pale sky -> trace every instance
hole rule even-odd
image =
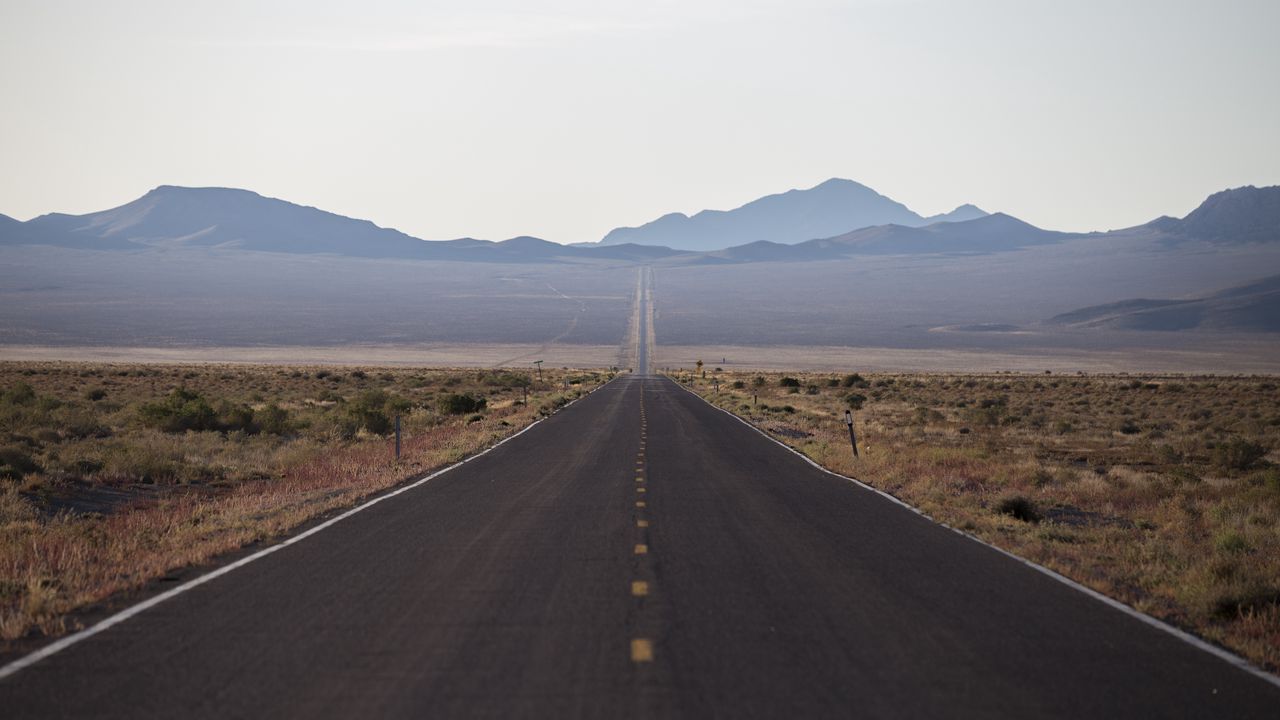
[[[969,202],[1055,230],[1105,230],[1189,212],[1209,193],[1232,186],[1280,184],[1280,1],[952,0],[543,2],[499,1],[425,2],[0,0],[0,212],[23,220],[50,211],[82,213],[120,205],[161,184],[238,187],[360,218],[429,239],[534,235],[561,242],[597,240],[614,226],[640,224],[667,212],[734,207],[759,196],[842,176],[856,180],[927,215]]]

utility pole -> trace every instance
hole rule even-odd
[[[543,360],[537,360],[532,362],[537,366],[538,372],[538,377],[540,383],[542,380],[542,366]]]
[[[853,452],[855,458],[859,457],[858,449],[857,449],[853,418],[850,410],[845,410],[845,424],[847,425]]]

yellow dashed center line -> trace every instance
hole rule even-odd
[[[651,662],[653,659],[653,646],[651,640],[640,638],[636,638],[631,641],[631,658],[633,662]]]
[[[637,494],[646,494],[645,481],[645,459],[647,440],[647,417],[643,393],[640,404],[640,431],[639,448],[636,456],[634,480]],[[636,663],[652,663],[654,656],[653,642],[646,638],[632,638],[630,645],[631,660]],[[650,591],[649,582],[641,580],[631,581],[631,593],[634,598],[648,597]],[[648,545],[644,543],[635,543],[633,553],[637,556],[647,555],[649,551]],[[636,518],[636,528],[645,529],[649,527],[649,520]],[[639,509],[647,508],[647,503],[643,500],[635,500],[635,507]]]

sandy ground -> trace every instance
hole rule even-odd
[[[71,361],[135,363],[237,363],[309,365],[399,365],[461,367],[531,366],[533,360],[543,359],[546,367],[607,368],[619,362],[619,346],[571,345],[442,345],[360,345],[329,347],[306,346],[294,347],[125,347],[0,345],[0,361]]]
[[[1016,353],[973,350],[828,347],[804,346],[754,347],[730,346],[658,346],[654,363],[655,368],[676,367],[691,368],[701,358],[707,367],[723,367],[728,369],[793,370],[897,371],[1052,372],[1074,372],[1103,373],[1124,372],[1218,374],[1280,374],[1280,343],[1260,343],[1214,350],[1076,350],[1052,349]]]
[[[1051,349],[1013,353],[996,351],[813,346],[657,346],[653,366],[657,370],[670,367],[690,368],[701,358],[708,368],[813,371],[874,371],[1075,372],[1108,373],[1122,372],[1220,374],[1280,374],[1280,344],[1258,343],[1211,349],[1183,350],[1077,350]],[[629,349],[611,345],[440,344],[436,345],[362,345],[327,347],[123,347],[0,345],[0,361],[56,361],[190,363],[246,363],[324,365],[403,365],[465,367],[531,366],[533,360],[542,359],[547,367],[611,367],[625,361]]]

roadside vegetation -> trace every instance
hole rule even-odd
[[[680,372],[673,376],[719,406],[732,411],[826,467],[899,497],[937,520],[1048,567],[1083,584],[1226,647],[1271,670],[1280,670],[1280,463],[1280,392],[1275,378],[1249,377],[759,373],[711,371],[704,378]],[[844,419],[845,409],[854,411],[861,458],[854,459]]]
[[[0,363],[0,652],[26,637],[60,634],[76,628],[73,610],[93,606],[231,550],[276,538],[307,521],[352,505],[365,497],[469,456],[552,412],[610,378],[608,373],[547,369],[539,382],[536,371],[221,365],[113,365],[70,363]],[[394,460],[394,421],[401,417],[402,457]]]

